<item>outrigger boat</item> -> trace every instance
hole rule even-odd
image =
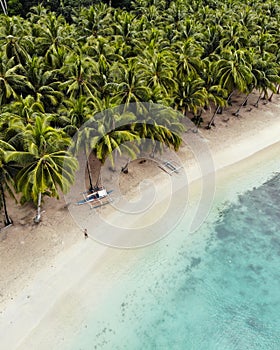
[[[93,208],[97,208],[101,206],[105,205],[111,202],[112,202],[112,198],[110,197],[110,193],[114,192],[111,190],[107,192],[105,188],[103,186],[99,186],[94,188],[93,191],[90,191],[82,193],[84,197],[85,198],[81,200],[76,203],[78,205],[88,204]]]
[[[158,165],[160,168],[170,175],[174,174],[172,173],[176,173],[178,174],[180,169],[183,167],[181,166],[174,161],[164,161],[163,163]]]

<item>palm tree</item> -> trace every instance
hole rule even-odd
[[[111,109],[119,105],[119,103],[116,97],[113,92],[113,93],[108,94],[104,97],[102,99],[99,95],[92,97],[94,98],[89,98],[87,108],[91,111],[91,115],[93,116],[106,110]],[[112,83],[108,83],[107,87],[108,91],[113,91],[115,87],[117,90],[117,84]]]
[[[151,94],[151,90],[144,83],[143,77],[141,77],[139,64],[135,60],[129,59],[127,65],[116,65],[112,72],[115,76],[115,83],[110,84],[115,91],[114,96],[116,104],[123,104],[125,109],[129,104],[133,102],[133,103],[149,101]]]
[[[218,81],[216,75],[213,74],[215,67],[216,61],[211,62],[211,56],[203,59],[204,68],[201,73],[201,77],[204,81],[205,85],[204,85],[207,92],[207,100],[204,108],[211,108],[213,103],[215,109],[212,117],[207,127],[210,128],[214,124],[214,120],[217,113],[224,107],[228,104],[227,100],[232,95],[229,95],[227,90],[221,86],[220,86]],[[198,114],[198,122],[202,121]],[[216,54],[215,57],[219,57]]]
[[[260,56],[264,56],[267,53],[274,53],[277,51],[278,47],[277,43],[274,42],[274,35],[268,32],[263,32],[256,35],[255,34],[252,38],[252,42],[255,48],[256,48],[256,52],[259,53]]]
[[[133,113],[127,112],[121,112],[114,109],[99,115],[99,120],[97,120],[97,130],[96,136],[92,144],[93,146],[93,150],[97,157],[101,161],[102,165],[108,157],[110,160],[113,167],[114,163],[113,151],[116,150],[120,156],[124,152],[128,154],[133,159],[139,151],[137,144],[140,138],[138,134],[133,130],[131,128],[132,123],[136,121],[136,117]]]
[[[15,64],[14,58],[7,58],[4,54],[0,52],[0,106],[8,102],[12,99],[16,99],[19,93],[26,93],[33,90],[33,86],[31,84],[22,73],[23,73],[23,67],[19,64]]]
[[[22,166],[16,177],[16,181],[17,191],[22,192],[22,202],[31,200],[37,204],[37,212],[35,221],[39,223],[41,216],[41,200],[44,195],[59,198],[59,188],[65,193],[74,180],[74,173],[77,168],[77,162],[75,158],[71,156],[68,152],[64,150],[70,143],[69,138],[60,130],[52,128],[49,124],[48,118],[42,115],[36,117],[34,125],[29,124],[23,132],[26,142],[24,151],[11,151],[7,152],[7,161],[13,161]]]
[[[86,166],[89,182],[89,192],[93,191],[94,187],[93,183],[91,167],[89,161],[89,156],[92,152],[95,146],[98,139],[97,133],[98,123],[92,116],[87,122],[82,125],[80,129],[76,131],[75,135],[73,135],[70,150],[70,152],[78,158],[81,156],[82,160],[84,158],[86,162]],[[77,122],[80,120],[75,118]]]
[[[32,95],[28,95],[28,96],[24,98],[21,96],[14,101],[4,107],[2,116],[3,120],[9,124],[8,128],[11,129],[14,127],[21,125],[22,127],[34,123],[36,115],[40,114],[45,112],[44,105],[40,101],[36,100]]]
[[[244,48],[248,46],[248,32],[246,28],[239,23],[237,22],[232,24],[227,25],[223,32],[223,38],[220,42],[220,45],[221,49],[228,47],[232,47],[236,50]]]
[[[248,51],[241,49],[235,50],[232,48],[222,49],[221,56],[215,55],[212,56],[213,64],[213,73],[216,78],[217,84],[215,84],[219,86],[223,89],[227,90],[228,94],[227,103],[228,103],[234,91],[236,90],[242,93],[249,93],[252,86],[253,77],[251,61],[252,63],[252,57]],[[218,112],[222,107],[218,105],[209,123],[208,124],[207,128],[211,128],[214,122],[215,117]]]
[[[220,42],[223,37],[223,29],[221,25],[217,24],[213,25],[207,25],[204,31],[203,32],[203,37],[200,41],[203,48],[202,60],[203,59],[209,57],[211,54],[215,53],[219,50],[220,44]]]
[[[258,27],[257,20],[258,18],[256,13],[252,10],[252,7],[248,5],[244,5],[241,12],[240,10],[235,12],[236,18],[236,22],[238,22],[251,33],[254,33],[260,30],[261,29],[259,25]]]
[[[136,21],[137,23],[136,15],[132,14],[132,13],[120,11],[116,11],[115,13],[114,22],[112,26],[115,38],[117,39],[121,39],[126,45],[130,45],[133,43],[133,39],[137,34]]]
[[[248,91],[248,87],[251,83],[253,79],[252,72],[250,52],[241,49],[235,50],[230,48],[228,49],[224,49],[221,53],[221,57],[217,60],[215,65],[213,74],[216,74],[220,86],[226,89],[230,93],[237,89],[238,91],[243,93]]]
[[[161,29],[156,27],[147,28],[147,24],[144,24],[141,33],[141,37],[139,34],[134,40],[134,57],[139,56],[145,58],[147,53],[152,56],[153,53],[157,53],[163,51],[167,51],[170,47],[170,41],[171,43],[174,36],[174,32],[170,33],[171,29],[168,27],[165,32]],[[171,38],[168,37],[168,34],[173,37]]]
[[[279,71],[278,64],[274,60],[274,56],[268,53],[264,53],[263,57],[256,57],[253,63],[252,72],[254,76],[255,82],[255,88],[260,91],[259,97],[254,105],[256,107],[258,107],[259,100],[263,97],[263,98],[267,99],[269,90],[273,93],[276,93],[277,90],[275,85],[280,83],[280,79],[278,71]]]
[[[195,42],[194,38],[191,37],[186,40],[182,42],[180,41],[173,46],[176,51],[177,55],[177,65],[176,69],[177,73],[177,77],[183,79],[187,75],[191,74],[194,75],[198,75],[198,72],[203,69],[203,62],[201,58],[203,51],[202,47]]]
[[[152,91],[157,89],[166,96],[175,88],[176,84],[174,77],[175,71],[174,62],[174,58],[172,54],[168,51],[162,51],[160,52],[148,52],[144,53],[144,57],[140,60],[139,67],[140,73],[144,82]]]
[[[110,24],[111,14],[111,9],[108,5],[103,3],[99,3],[99,4],[92,6],[88,8],[84,7],[80,11],[76,11],[73,17],[73,20],[76,25],[77,30],[81,40],[86,38],[92,36],[96,38],[100,36],[105,36],[111,32]]]
[[[125,153],[134,159],[139,150],[137,143],[140,137],[131,129],[131,125],[135,120],[135,115],[127,112],[120,113],[120,108],[117,109],[103,110],[102,112],[89,119],[77,133],[74,138],[73,143],[71,148],[73,153],[77,155],[81,152],[84,153],[87,171],[89,179],[90,191],[94,188],[93,184],[91,168],[88,159],[91,153],[95,154],[96,158],[101,161],[101,165],[104,164],[107,159],[109,159],[113,168],[115,165],[114,156],[113,152],[115,151],[119,154]],[[98,175],[95,186],[98,186],[99,177]]]
[[[34,55],[33,57],[26,62],[26,74],[29,81],[34,88],[34,93],[36,100],[41,102],[46,110],[47,111],[52,111],[59,103],[63,97],[63,93],[57,89],[57,84],[58,86],[56,75],[57,77],[57,71],[48,69],[44,57]]]
[[[172,2],[169,7],[165,12],[163,15],[164,15],[168,23],[172,24],[174,29],[178,29],[182,26],[181,25],[186,18],[187,14],[187,7],[181,2]]]
[[[33,52],[34,44],[31,38],[29,29],[24,22],[20,17],[9,17],[7,16],[3,18],[3,22],[0,34],[0,39],[2,43],[2,49],[5,54],[8,58],[14,58],[15,64],[21,64],[23,67],[30,56]]]
[[[94,114],[91,108],[92,103],[92,99],[85,96],[81,96],[77,98],[73,98],[65,99],[62,103],[58,109],[59,116],[55,115],[51,123],[55,126],[61,127],[70,137],[73,137],[75,134]]]
[[[56,16],[56,14],[52,12],[47,12],[38,20],[37,27],[37,34],[35,43],[37,48],[37,53],[41,56],[45,57],[51,66],[53,60],[52,59],[53,55],[56,55],[59,49],[63,48],[65,50],[69,52],[71,48],[75,48],[76,42],[71,34],[72,29],[66,22],[62,16]]]
[[[188,38],[193,38],[196,42],[200,43],[203,39],[202,28],[202,24],[195,18],[191,18],[187,17],[180,23],[180,27],[175,37],[176,40],[183,41],[190,39]]]
[[[0,140],[0,208],[3,208],[4,212],[4,222],[5,226],[11,225],[12,224],[12,220],[8,214],[6,201],[5,192],[8,192],[10,196],[16,200],[15,197],[14,192],[13,190],[15,185],[14,183],[13,176],[15,175],[12,170],[15,170],[11,165],[7,163],[6,158],[6,152],[14,150],[14,148],[3,140]]]
[[[2,111],[0,122],[0,128],[3,140],[7,142],[17,150],[24,150],[25,145],[25,141],[23,132],[29,123],[33,125],[37,116],[41,117],[43,113],[45,113],[44,107],[40,101],[36,101],[32,95],[28,95],[25,99],[21,96],[16,100],[7,105],[3,106]]]
[[[92,79],[93,85],[98,93],[99,97],[102,99],[106,98],[109,94],[108,93],[108,85],[111,81],[111,75],[112,67],[109,63],[106,58],[103,54],[100,54],[97,62],[94,62],[93,64]]]
[[[116,44],[114,41],[114,45],[112,45],[111,38],[105,37],[97,37],[89,36],[87,39],[85,44],[81,48],[83,53],[93,58],[97,61],[101,59],[107,64],[112,65],[114,62],[119,61],[124,61],[123,57],[115,53],[116,48]]]
[[[93,72],[94,62],[90,57],[82,54],[77,54],[73,52],[66,58],[64,65],[61,69],[61,73],[65,76],[65,81],[60,83],[60,87],[69,97],[76,98],[80,96],[93,96],[96,89],[93,85],[92,76]]]
[[[48,11],[42,4],[43,3],[41,3],[36,6],[32,6],[29,10],[29,12],[27,15],[28,18],[30,23],[32,24],[36,24],[39,20],[46,16]]]
[[[204,86],[204,81],[200,78],[199,78],[194,75],[189,75],[191,76],[186,76],[184,80],[178,80],[178,88],[174,94],[174,102],[175,108],[181,111],[186,116],[187,111],[193,113],[194,115],[208,103],[208,96],[207,91]]]
[[[132,130],[140,136],[141,140],[140,148],[145,150],[146,146],[153,148],[148,150],[151,151],[153,157],[155,152],[162,152],[165,146],[169,148],[173,148],[177,152],[182,142],[181,134],[185,129],[183,125],[180,121],[180,114],[172,109],[151,103],[145,105],[146,108],[137,113],[137,119],[132,126]],[[150,142],[146,143],[147,138]]]

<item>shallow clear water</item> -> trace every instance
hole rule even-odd
[[[224,204],[221,210],[215,212],[215,219],[211,218],[194,234],[186,239],[176,240],[173,235],[162,241],[158,245],[147,248],[147,253],[122,279],[106,300],[85,322],[86,326],[77,336],[73,349],[136,349],[233,350],[237,349],[268,350],[280,349],[280,174],[274,174],[272,178],[260,186],[244,193],[231,203]],[[184,220],[177,228],[178,235],[184,236]]]

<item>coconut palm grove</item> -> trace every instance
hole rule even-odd
[[[180,147],[180,132],[183,128],[183,118],[190,118],[200,127],[213,128],[218,114],[231,103],[232,94],[244,94],[244,103],[236,107],[236,116],[252,91],[258,91],[257,109],[260,98],[271,102],[274,93],[279,93],[280,75],[280,5],[278,0],[193,0],[137,0],[133,2],[121,2],[114,8],[116,2],[102,3],[62,1],[55,7],[46,2],[33,6],[32,2],[0,1],[0,20],[0,180],[1,204],[5,218],[5,226],[12,223],[6,201],[7,196],[20,198],[22,203],[29,201],[37,204],[45,196],[58,197],[60,190],[66,191],[73,182],[77,164],[76,156],[68,151],[73,135],[89,120],[94,121],[90,136],[102,135],[97,142],[91,142],[92,151],[102,163],[124,141],[138,140],[141,136],[159,141],[176,150]],[[128,104],[142,102],[157,103],[182,113],[170,114],[170,119],[147,126],[137,123],[136,117],[125,111]],[[101,111],[123,104],[123,113],[115,118],[128,120],[123,127],[102,136],[104,125],[111,123]],[[211,110],[212,118],[205,124],[203,117],[205,110]],[[178,132],[168,130],[169,123],[176,124]],[[137,153],[137,147],[132,151]]]

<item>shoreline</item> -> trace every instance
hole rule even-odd
[[[68,224],[62,221],[55,227],[48,221],[40,227],[43,235],[46,230],[55,232],[65,230],[76,231],[68,243],[60,245],[60,251],[56,252],[45,260],[44,266],[37,266],[37,271],[27,277],[28,284],[24,287],[20,280],[16,289],[16,279],[7,287],[18,291],[12,297],[2,301],[1,306],[1,316],[0,329],[6,332],[3,341],[3,349],[11,349],[11,338],[15,346],[19,345],[27,337],[35,331],[37,326],[41,327],[51,317],[49,313],[51,309],[63,302],[63,298],[91,271],[95,270],[97,277],[100,272],[99,267],[106,265],[108,277],[113,279],[107,282],[113,284],[117,271],[118,265],[114,268],[112,273],[107,267],[114,264],[115,260],[127,259],[127,255],[134,261],[133,252],[127,252],[106,247],[91,241],[85,241],[77,226],[73,228],[73,221],[69,224],[69,214],[62,211],[62,215],[67,216]],[[275,110],[271,111],[270,120],[263,121],[261,117],[247,121],[243,120],[245,132],[235,135],[235,140],[229,140],[225,131],[234,126],[225,127],[220,130],[218,124],[215,130],[199,132],[197,136],[189,131],[184,137],[197,137],[200,133],[212,152],[216,172],[225,168],[236,165],[240,162],[275,144],[280,142],[280,99],[277,95],[278,104],[272,103]],[[199,169],[192,167],[189,171],[189,183],[199,179]],[[213,143],[213,139],[217,138],[223,130],[225,134],[221,138],[221,143]],[[98,286],[99,291],[102,291],[102,286]],[[3,241],[1,245],[10,243]],[[231,142],[230,146],[224,143]],[[15,235],[19,230],[14,230]],[[258,112],[263,113],[259,108]],[[265,113],[270,113],[268,109]],[[240,121],[236,119],[234,123]],[[179,152],[184,153],[184,149]],[[133,175],[133,166],[131,170]]]
[[[49,349],[52,344],[59,344],[58,349],[69,349],[73,332],[88,326],[82,317],[90,311],[98,313],[98,306],[106,301],[110,297],[110,293],[120,282],[121,277],[136,264],[145,259],[146,249],[127,250],[117,249],[99,245],[94,240],[90,246],[86,240],[57,257],[57,271],[50,273],[49,269],[44,269],[31,286],[22,292],[21,298],[17,298],[15,305],[6,312],[6,327],[7,333],[2,339],[3,349],[10,349],[12,335],[14,331],[13,324],[16,324],[16,334],[19,340],[15,345],[16,349],[26,350],[37,347],[40,342],[40,349]],[[261,152],[261,158],[266,156],[267,147],[250,158],[259,158]],[[227,176],[225,169],[232,171],[236,164],[221,170],[219,176]],[[151,252],[157,251],[157,246],[152,245],[146,248]],[[88,298],[88,291],[94,291],[95,299]],[[276,147],[277,152],[280,148],[280,142],[267,148]],[[18,310],[24,310],[23,314],[18,315]],[[159,244],[164,247],[164,239]],[[246,158],[241,163],[245,166]],[[191,245],[192,234],[189,238]],[[168,239],[173,239],[171,234]],[[27,296],[31,297],[27,302]],[[0,321],[0,330],[2,325]]]

